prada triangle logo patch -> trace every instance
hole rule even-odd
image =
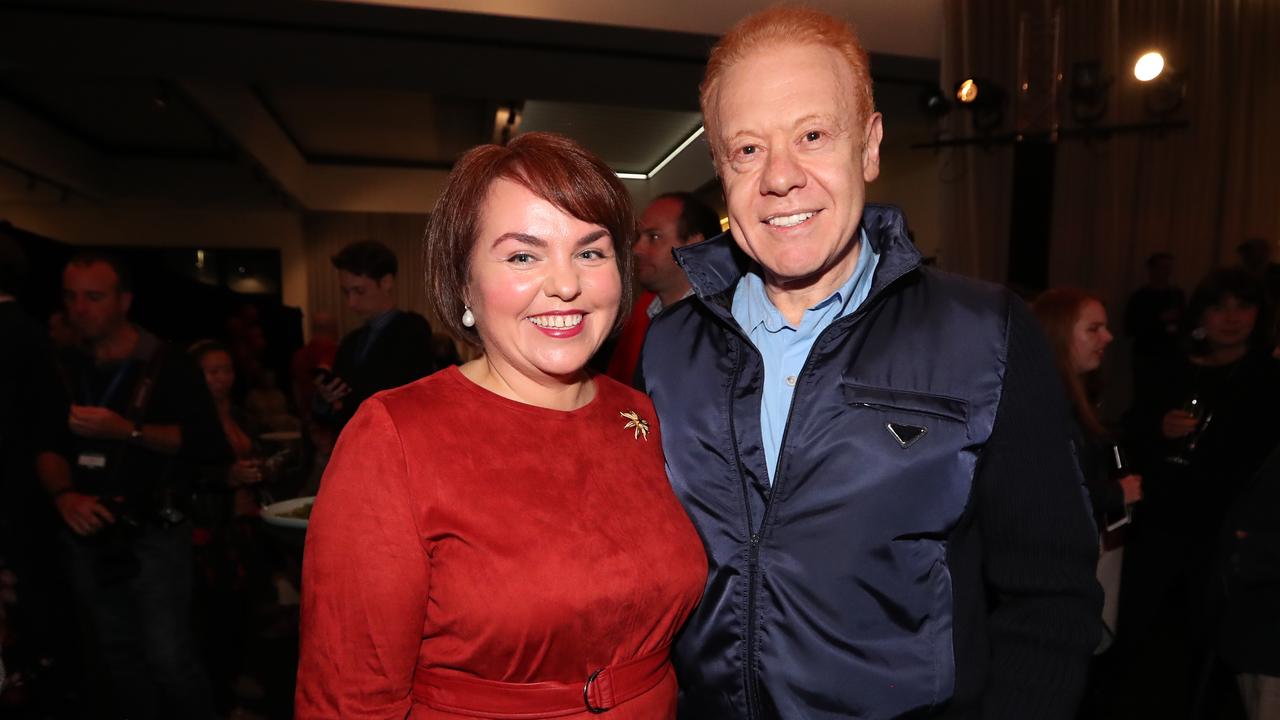
[[[892,422],[887,422],[886,427],[895,440],[905,449],[911,446],[927,433],[927,428],[923,427]]]

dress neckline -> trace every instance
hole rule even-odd
[[[603,402],[602,398],[604,391],[598,375],[592,374],[590,378],[595,390],[593,398],[582,406],[573,410],[561,410],[542,407],[518,401],[498,394],[478,384],[465,376],[457,365],[452,365],[444,370],[445,376],[461,387],[467,392],[480,398],[486,402],[502,406],[510,410],[536,415],[544,419],[561,420],[571,420],[591,413]]]

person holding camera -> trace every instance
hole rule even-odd
[[[191,529],[183,503],[198,468],[227,462],[229,450],[202,375],[191,359],[127,320],[133,296],[127,268],[113,256],[88,250],[73,257],[63,271],[63,297],[69,317],[82,339],[82,347],[70,349],[58,359],[67,392],[66,425],[42,443],[36,468],[66,527],[61,539],[70,583],[91,624],[120,714],[132,719],[179,717],[201,720],[213,717],[208,682],[198,658],[190,624],[191,586]]]

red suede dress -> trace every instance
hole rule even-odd
[[[295,718],[391,719],[594,717],[584,704],[562,708],[565,697],[577,696],[595,671],[611,668],[592,682],[590,703],[608,707],[611,720],[674,719],[677,687],[666,649],[701,596],[707,570],[703,545],[667,483],[655,413],[647,397],[603,376],[595,378],[596,396],[584,408],[563,413],[510,401],[477,386],[452,367],[412,384],[379,394],[363,404],[338,441],[312,513],[305,548],[300,657]],[[647,440],[631,417],[647,423]]]

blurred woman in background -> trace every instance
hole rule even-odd
[[[1105,307],[1099,299],[1077,288],[1064,287],[1047,290],[1033,303],[1033,310],[1046,331],[1073,410],[1073,437],[1077,458],[1087,487],[1096,524],[1100,532],[1101,554],[1097,576],[1105,591],[1103,615],[1105,630],[1099,653],[1110,647],[1116,633],[1124,537],[1121,527],[1127,520],[1128,509],[1142,498],[1142,477],[1126,471],[1122,453],[1113,434],[1106,429],[1098,416],[1097,408],[1102,386],[1101,367],[1106,350],[1113,340]]]
[[[216,702],[222,712],[230,712],[233,706],[260,699],[265,692],[252,669],[252,645],[256,642],[263,608],[270,605],[274,597],[268,550],[257,529],[259,506],[257,490],[279,462],[263,460],[264,452],[257,440],[257,429],[245,412],[232,401],[232,391],[237,378],[230,348],[212,339],[195,342],[188,351],[200,367],[216,407],[224,434],[236,458],[223,477],[197,484],[192,502],[193,538],[196,578],[194,603],[203,637]]]
[[[1226,513],[1280,439],[1280,365],[1271,355],[1273,344],[1264,290],[1256,278],[1237,268],[1212,271],[1193,292],[1187,311],[1187,351],[1157,372],[1138,397],[1127,421],[1147,477],[1146,496],[1126,561],[1121,620],[1127,632],[1136,630],[1130,667],[1141,668],[1148,684],[1135,687],[1135,697],[1169,697],[1167,682],[1188,682],[1193,707],[1215,702],[1212,678],[1212,649],[1221,614],[1221,585],[1216,565]]]

